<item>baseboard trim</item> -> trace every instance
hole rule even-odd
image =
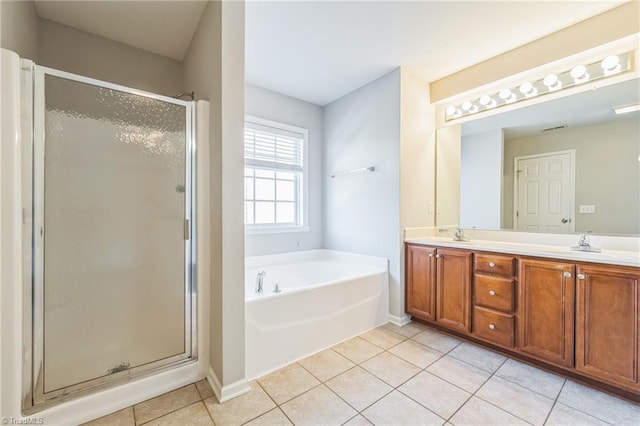
[[[207,379],[219,403],[223,403],[250,391],[250,388],[247,382],[244,378],[228,385],[222,386],[219,380],[211,367],[209,367],[207,377]]]
[[[411,316],[404,314],[400,316],[396,316],[391,314],[389,314],[388,318],[389,322],[393,324],[398,326],[402,326],[410,323],[411,321]]]

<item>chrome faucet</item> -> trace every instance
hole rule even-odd
[[[266,275],[266,271],[262,270],[262,271],[258,273],[256,277],[256,281],[255,292],[259,293],[263,292],[263,286],[264,276]]]
[[[456,241],[470,241],[470,238],[466,237],[465,238],[464,231],[462,228],[458,227],[454,235],[453,240]]]
[[[597,248],[591,246],[589,236],[585,233],[581,233],[578,241],[578,245],[569,248],[574,251],[593,252],[597,253],[601,252],[601,249]]]

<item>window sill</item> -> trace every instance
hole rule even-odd
[[[271,227],[254,227],[250,228],[245,225],[245,235],[275,234],[288,233],[296,233],[309,232],[311,227],[305,226],[277,226]]]

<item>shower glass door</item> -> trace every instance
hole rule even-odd
[[[191,271],[192,176],[191,103],[146,93],[41,67],[36,67],[34,109],[35,132],[34,149],[34,317],[33,394],[34,404],[190,359],[193,353],[194,335]]]

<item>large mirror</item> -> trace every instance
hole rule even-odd
[[[508,230],[563,233],[592,232],[598,234],[640,234],[640,111],[617,113],[613,110],[621,106],[638,105],[640,101],[640,79],[627,81],[483,118],[468,121],[461,125],[439,129],[437,139],[436,213],[438,226],[458,225],[467,229]]]

